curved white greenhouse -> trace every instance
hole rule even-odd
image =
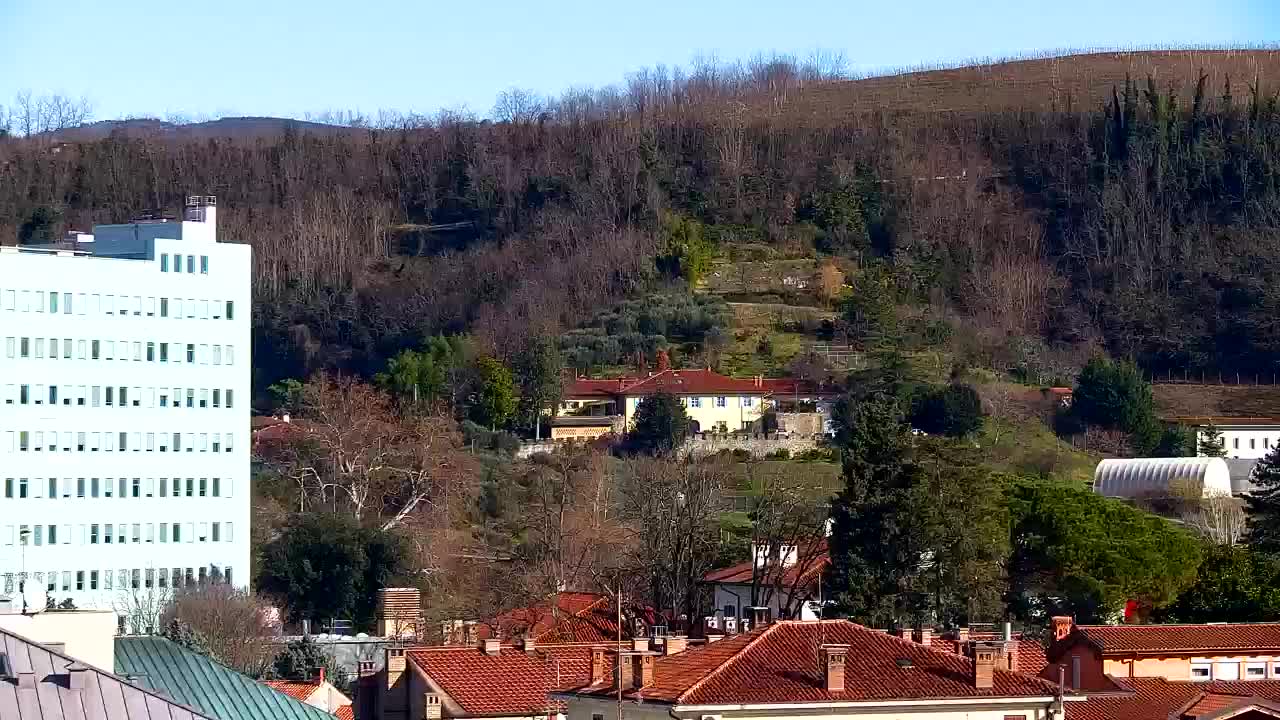
[[[1222,458],[1210,457],[1108,459],[1100,462],[1095,471],[1094,492],[1110,497],[1130,498],[1189,494],[1203,497],[1231,495],[1232,486],[1228,465]]]

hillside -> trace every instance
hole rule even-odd
[[[884,336],[943,378],[955,363],[1038,384],[1064,379],[1098,350],[1136,359],[1150,374],[1270,376],[1280,353],[1280,236],[1280,110],[1271,97],[1280,75],[1275,51],[1187,51],[1075,55],[845,81],[807,81],[798,67],[739,72],[730,83],[709,75],[635,80],[621,96],[599,93],[591,103],[553,103],[537,118],[498,124],[451,117],[401,130],[366,133],[267,118],[230,118],[203,125],[99,124],[63,147],[21,138],[0,138],[0,243],[130,218],[144,209],[175,209],[193,191],[218,195],[220,236],[254,244],[256,387],[330,367],[372,377],[394,353],[437,333],[469,333],[498,358],[515,358],[533,337],[560,337],[613,308],[688,281],[732,305],[745,321],[735,334],[670,332],[639,311],[625,324],[590,334],[583,365],[616,365],[676,345],[683,362],[700,363],[717,353],[735,373],[785,373],[792,357],[818,338],[862,350]],[[839,267],[853,311],[841,313],[836,293],[816,293],[819,270]],[[227,132],[256,139],[251,143],[207,142]],[[726,107],[755,107],[769,117],[724,112]]]
[[[1192,49],[1188,50],[1105,51],[1038,58],[984,62],[953,68],[909,71],[846,81],[814,84],[756,105],[757,110],[790,118],[825,119],[845,117],[851,112],[940,112],[966,114],[997,112],[1003,110],[1065,111],[1097,108],[1111,99],[1113,88],[1123,88],[1127,76],[1139,81],[1151,76],[1161,91],[1191,92],[1203,71],[1210,88],[1221,89],[1229,76],[1242,94],[1254,79],[1280,76],[1280,50],[1269,49],[1249,50]]]
[[[226,138],[240,140],[277,137],[283,134],[286,128],[322,136],[350,132],[352,128],[283,118],[265,117],[225,117],[215,120],[195,123],[177,124],[151,118],[100,121],[47,134],[49,139],[64,142],[91,142],[101,140],[114,134],[130,138],[147,138],[174,141],[197,141]]]

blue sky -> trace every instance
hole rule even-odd
[[[219,0],[196,2],[145,0],[0,0],[0,105],[20,90],[89,97],[96,119],[175,113],[302,116],[306,112],[343,109],[372,113],[382,108],[421,112],[462,107],[486,115],[499,91],[514,86],[552,94],[572,86],[598,86],[619,82],[631,71],[658,64],[687,65],[697,54],[728,60],[775,52],[806,56],[816,50],[842,52],[852,69],[868,70],[1057,48],[1165,44],[1265,43],[1280,40],[1280,0],[993,0],[973,2],[934,0],[734,0],[649,0],[637,3],[483,0],[440,2],[433,0]]]

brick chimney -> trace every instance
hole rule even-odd
[[[423,720],[439,720],[442,716],[442,708],[440,696],[432,693],[424,693],[423,702]]]
[[[911,629],[906,627],[901,627],[896,631],[895,635],[902,640],[913,641],[913,633]]]
[[[635,654],[631,656],[631,679],[629,687],[634,688],[644,688],[652,685],[654,680],[654,669],[655,655],[646,653],[644,654]]]
[[[956,630],[956,638],[959,643],[967,643],[970,638],[970,630],[966,625],[965,627],[961,627]]]
[[[535,652],[537,645],[534,638],[527,636],[522,639],[521,644],[523,649],[526,653],[531,655]]]
[[[86,683],[86,679],[88,671],[88,666],[78,662],[73,662],[66,667],[68,675],[68,688],[75,691],[84,690]]]
[[[829,692],[843,692],[845,688],[845,663],[849,646],[843,645],[828,644],[821,646],[820,656],[825,685],[825,689]]]
[[[995,645],[988,643],[974,643],[972,653],[973,668],[972,677],[973,688],[982,689],[990,689],[993,685],[996,662],[999,650]]]
[[[1073,618],[1066,616],[1054,616],[1051,620],[1051,624],[1053,635],[1053,639],[1056,641],[1062,640],[1069,636],[1074,626]]]
[[[386,720],[409,720],[408,695],[406,675],[406,650],[402,647],[390,647],[386,649],[385,676],[385,684],[382,689],[382,701],[377,704],[380,710],[380,716]]]
[[[772,612],[771,608],[762,606],[755,606],[749,608],[752,629],[759,629],[768,626],[772,621]]]
[[[927,646],[931,645],[932,637],[932,627],[922,627],[916,632],[917,642],[923,645]]]
[[[1018,667],[1019,645],[1019,640],[1009,640],[1004,643],[1004,656],[1006,669],[1013,671],[1017,671]]]
[[[649,639],[645,637],[638,637],[632,639],[632,650],[636,652],[645,652],[649,650]]]
[[[482,647],[484,654],[488,656],[496,656],[500,655],[501,647],[501,640],[498,638],[486,638],[483,642]]]
[[[664,647],[664,655],[671,655],[677,654],[686,650],[688,646],[688,638],[684,636],[669,636],[665,638]]]
[[[605,679],[605,651],[601,648],[593,648],[591,652],[591,685],[597,685],[603,683]]]

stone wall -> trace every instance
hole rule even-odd
[[[744,433],[730,434],[703,433],[692,436],[680,449],[696,457],[704,457],[724,451],[746,450],[754,458],[761,458],[780,450],[786,450],[793,456],[818,447],[820,435],[810,434],[748,434]]]

